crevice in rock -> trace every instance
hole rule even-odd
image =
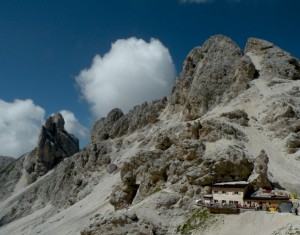
[[[252,78],[256,79],[259,78],[260,74],[259,70],[255,69],[254,77]]]
[[[129,204],[133,204],[132,203],[134,200],[137,194],[138,190],[140,186],[139,184],[135,184],[131,186],[132,188],[132,197],[129,202]]]

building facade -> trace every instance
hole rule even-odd
[[[244,198],[248,190],[249,184],[248,182],[244,181],[237,181],[235,182],[231,182],[217,183],[212,186],[212,197],[213,203],[224,204],[234,204],[240,206],[244,206]]]
[[[212,185],[212,194],[203,195],[203,203],[207,205],[209,204],[226,205],[235,205],[238,207],[246,208],[259,209],[264,210],[272,208],[278,208],[280,204],[285,203],[289,203],[290,201],[288,195],[280,192],[269,190],[261,190],[253,193],[251,186],[249,182],[243,181],[237,181],[235,182],[229,182],[217,183]]]

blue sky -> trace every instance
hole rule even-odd
[[[118,105],[118,101],[123,100],[120,106],[127,111],[136,102],[141,103],[143,93],[146,99],[158,98],[169,94],[175,77],[181,70],[183,62],[190,49],[200,45],[212,35],[221,34],[229,36],[243,48],[248,37],[256,37],[268,40],[300,58],[299,35],[299,17],[300,1],[295,0],[123,0],[98,1],[94,0],[0,0],[0,74],[1,78],[0,95],[0,154],[17,156],[35,146],[40,126],[47,117],[53,113],[64,110],[69,130],[79,137],[83,147],[89,140],[89,131],[96,119],[106,113],[108,109]],[[118,92],[119,87],[111,87],[109,80],[113,80],[126,90],[127,93]],[[130,93],[130,88],[126,89],[127,84],[137,84],[138,93]],[[99,76],[105,77],[106,81],[96,82]],[[149,68],[141,69],[145,64],[149,64]],[[114,101],[102,103],[108,98]],[[122,69],[130,72],[127,76]],[[109,97],[115,93],[119,93],[114,97]],[[145,80],[138,80],[141,76]],[[134,50],[136,54],[130,55]],[[158,79],[154,78],[163,75]]]

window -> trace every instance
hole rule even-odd
[[[218,203],[218,200],[214,200],[214,203]]]
[[[233,201],[229,201],[229,204],[233,204],[234,202]]]
[[[237,191],[233,191],[235,192],[233,193],[238,195],[240,193]]]
[[[227,194],[227,192],[226,191],[222,191],[222,194]]]
[[[212,191],[215,193],[218,193],[218,191],[216,190]]]
[[[222,200],[222,204],[226,204],[226,200]]]

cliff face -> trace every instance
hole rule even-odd
[[[0,172],[2,172],[10,163],[14,161],[14,158],[5,156],[0,156]]]
[[[37,148],[25,157],[24,167],[28,175],[28,179],[29,183],[34,182],[38,177],[43,175],[56,166],[60,162],[64,159],[71,156],[79,151],[79,142],[77,138],[65,130],[64,127],[65,122],[61,114],[57,113],[47,119],[45,124],[42,128],[39,137],[38,141]]]
[[[211,191],[210,185],[217,182],[245,180],[251,182],[255,188],[264,187],[277,187],[284,188],[292,193],[300,193],[299,188],[300,108],[300,61],[271,43],[258,39],[249,39],[243,52],[231,39],[219,34],[207,40],[203,45],[192,50],[189,55],[169,97],[134,107],[129,113],[125,114],[119,109],[112,110],[108,116],[97,121],[91,132],[92,143],[78,152],[73,136],[67,142],[75,148],[65,147],[59,143],[57,148],[45,148],[47,141],[40,140],[44,147],[39,144],[34,159],[27,156],[24,162],[25,171],[21,178],[29,179],[30,185],[18,195],[14,194],[0,205],[0,225],[8,224],[0,232],[16,233],[21,229],[29,231],[34,234],[40,231],[68,233],[95,234],[173,234],[185,221],[191,211],[196,208],[194,200]],[[64,137],[71,137],[64,132],[57,118],[55,132],[51,125],[45,125],[51,142],[56,143],[62,136],[52,134],[61,131]],[[14,227],[14,222],[17,218],[24,222],[20,228]],[[31,219],[35,213],[42,213],[41,219]],[[41,177],[32,179],[33,172]],[[47,172],[59,162],[53,171]]]
[[[250,58],[241,51],[241,49],[229,38],[219,35],[213,37],[205,42],[203,46],[193,49],[189,54],[184,64],[183,70],[176,81],[171,97],[171,103],[174,105],[180,105],[184,120],[194,120],[204,115],[210,110],[219,104],[229,102],[248,88],[251,80],[257,76],[255,68]]]

